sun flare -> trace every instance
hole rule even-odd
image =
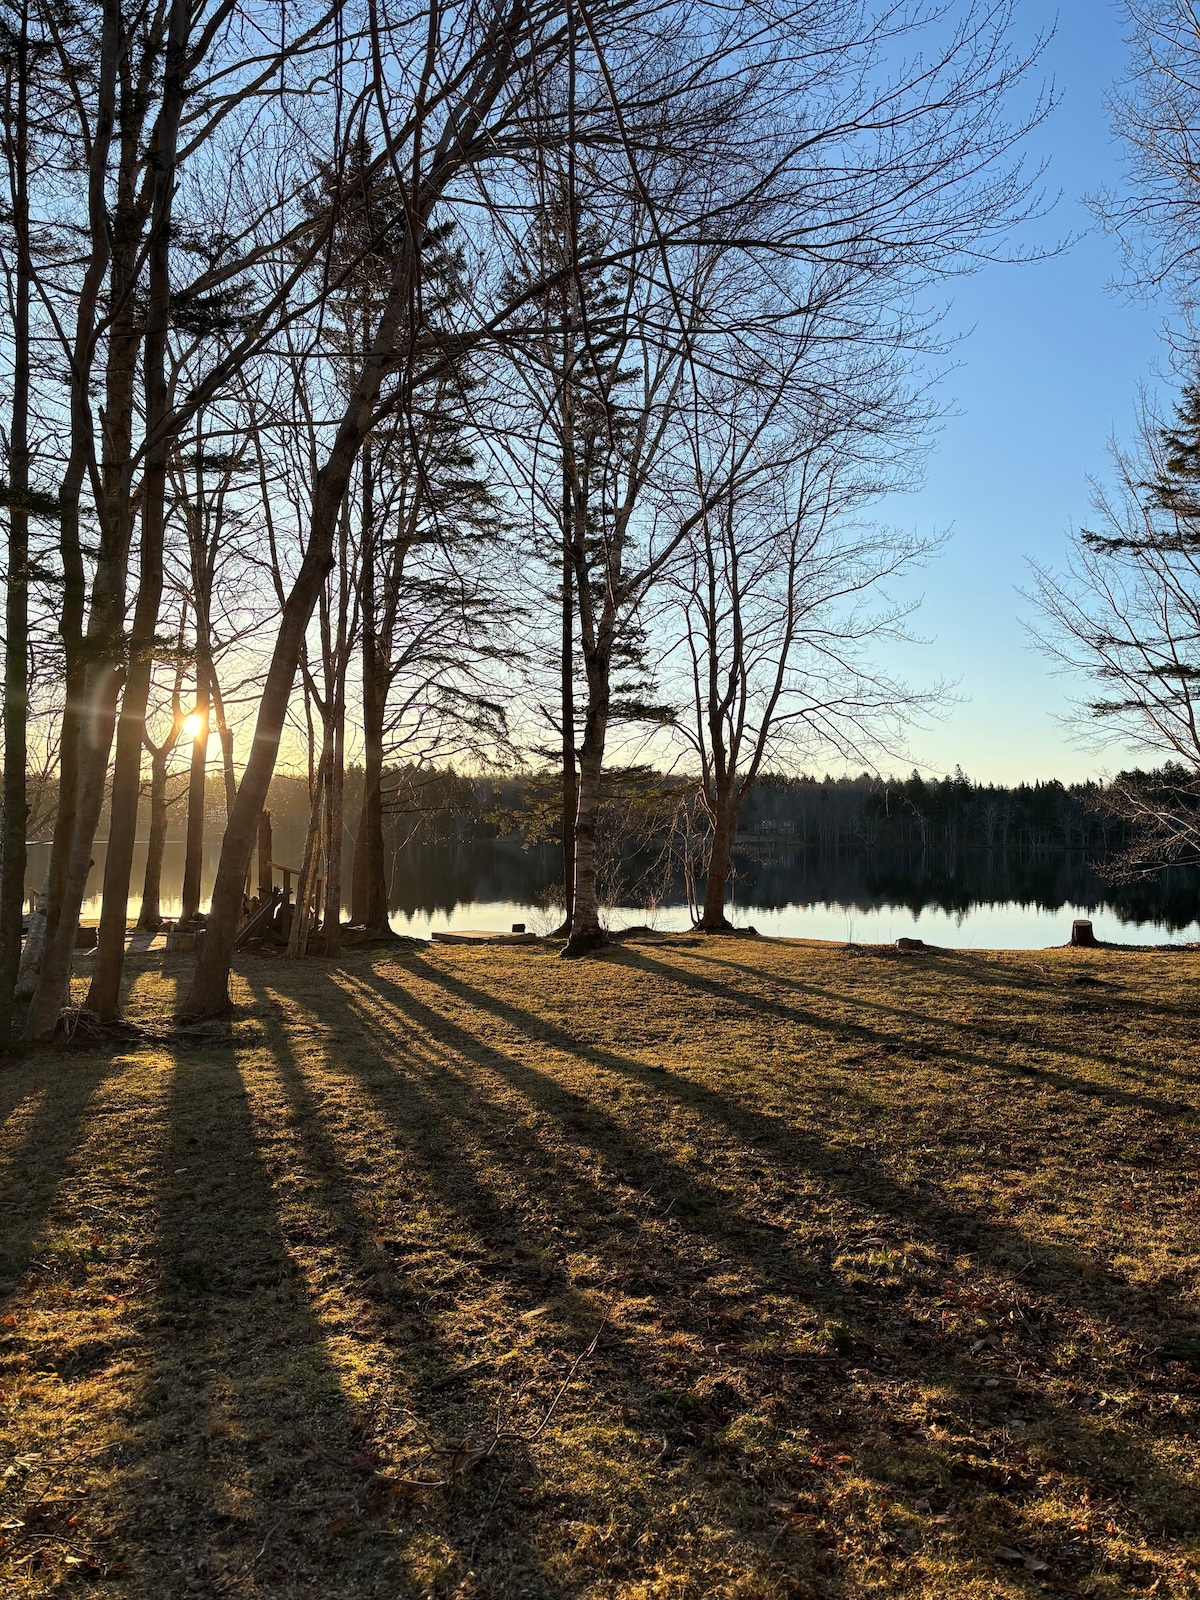
[[[205,720],[199,712],[193,712],[186,717],[183,724],[183,733],[186,739],[194,741],[199,738],[204,730]]]

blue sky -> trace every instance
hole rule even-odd
[[[939,724],[912,737],[911,751],[924,767],[944,772],[959,762],[971,777],[990,782],[1058,776],[1068,781],[1119,768],[1128,754],[1116,745],[1099,751],[1080,748],[1060,722],[1073,690],[1033,648],[1020,622],[1030,612],[1016,589],[1026,582],[1026,557],[1059,562],[1070,526],[1088,522],[1088,476],[1105,473],[1107,441],[1114,433],[1129,438],[1140,384],[1161,388],[1168,359],[1159,333],[1168,307],[1137,302],[1107,286],[1121,273],[1116,243],[1095,229],[1080,197],[1090,191],[1122,182],[1122,153],[1111,134],[1103,97],[1126,63],[1121,14],[1109,0],[1063,0],[1043,71],[1055,81],[1060,105],[1030,140],[1030,156],[1049,159],[1048,193],[1062,195],[1049,218],[1026,231],[1026,244],[1086,233],[1064,256],[1030,265],[994,265],[955,285],[947,327],[963,335],[941,393],[954,413],[944,424],[921,491],[886,503],[880,514],[886,521],[953,534],[943,554],[919,578],[924,601],[913,627],[930,643],[901,650],[901,668],[912,682],[955,679],[960,701]],[[1022,22],[1030,33],[1054,16],[1051,7],[1025,0]]]

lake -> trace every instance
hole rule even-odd
[[[1200,875],[1189,869],[1173,869],[1152,883],[1113,886],[1077,852],[1054,851],[1042,853],[936,852],[898,856],[869,851],[829,853],[774,846],[738,852],[732,895],[732,919],[768,935],[888,944],[903,935],[961,948],[1037,948],[1067,942],[1074,917],[1091,917],[1098,939],[1134,943],[1200,941]],[[432,930],[475,928],[506,929],[522,921],[534,932],[549,932],[560,920],[552,903],[561,857],[551,845],[524,850],[513,840],[490,841],[398,851],[391,863],[391,922],[396,931],[426,938]],[[626,888],[638,874],[610,870],[608,917],[613,928],[645,923],[665,931],[689,925],[683,883],[670,882],[652,906]],[[182,841],[167,845],[161,905],[166,916],[178,913],[183,861]],[[97,918],[104,846],[98,843],[84,920]],[[27,877],[30,894],[41,884],[49,847],[32,846]],[[129,915],[137,915],[145,858],[144,843],[136,850]],[[215,837],[206,851],[203,893],[209,895],[219,847]],[[288,856],[284,842],[275,851],[284,860],[298,859],[299,845]]]

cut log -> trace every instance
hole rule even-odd
[[[536,935],[528,932],[518,933],[507,933],[490,930],[457,930],[453,932],[431,932],[431,941],[449,944],[489,944],[516,945],[533,944],[537,942]]]
[[[1088,919],[1077,919],[1073,921],[1070,943],[1072,947],[1094,947],[1097,943],[1094,934],[1092,921]]]

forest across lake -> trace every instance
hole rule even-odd
[[[1180,863],[1122,881],[1116,867],[1128,842],[1126,825],[1109,810],[1105,785],[1046,782],[1005,787],[976,784],[959,772],[941,779],[858,777],[766,777],[750,792],[733,858],[729,892],[732,919],[768,935],[884,944],[906,935],[953,947],[1036,948],[1065,941],[1076,916],[1093,918],[1099,939],[1152,944],[1200,938],[1200,870]],[[547,934],[562,920],[562,854],[543,774],[465,775],[450,770],[399,768],[387,773],[390,805],[384,827],[389,922],[397,933],[419,936],[468,927],[507,929],[516,921]],[[695,908],[694,823],[681,779],[642,769],[613,780],[605,794],[598,885],[607,926],[689,927]],[[284,864],[301,861],[309,807],[306,779],[278,774],[270,794],[274,858]],[[224,795],[218,781],[210,780],[200,902],[207,906],[220,847]],[[165,917],[179,914],[186,842],[169,838],[162,862],[161,903]],[[98,915],[106,846],[101,834],[84,905],[85,918]],[[25,892],[35,896],[47,866],[48,845],[30,848]],[[343,843],[344,912],[349,915],[355,839],[348,828]],[[146,867],[145,829],[140,829],[130,880],[135,897]],[[348,812],[354,815],[362,770],[347,771]]]
[[[1150,879],[1115,884],[1103,876],[1104,863],[1076,849],[990,851],[973,847],[921,851],[848,847],[822,851],[781,841],[746,845],[735,852],[730,909],[739,925],[754,925],[762,934],[884,944],[914,934],[936,944],[980,948],[1036,948],[1066,941],[1075,916],[1092,917],[1099,938],[1118,942],[1151,943],[1200,939],[1200,872],[1188,866],[1166,868]],[[389,852],[390,923],[397,933],[426,937],[433,931],[475,927],[503,929],[520,920],[536,932],[548,932],[560,917],[559,852],[551,842],[525,846],[512,835],[486,840],[415,842]],[[611,886],[605,917],[614,928],[641,924],[677,931],[690,923],[686,886],[678,871],[652,897],[636,892],[649,864],[633,856]],[[169,916],[179,903],[185,845],[168,842],[163,869],[163,912]],[[219,848],[219,835],[206,848],[203,892],[207,898]],[[84,914],[97,911],[104,846],[97,846],[96,899],[85,903]],[[47,849],[30,850],[30,894]],[[144,864],[145,846],[138,847],[134,873]]]

